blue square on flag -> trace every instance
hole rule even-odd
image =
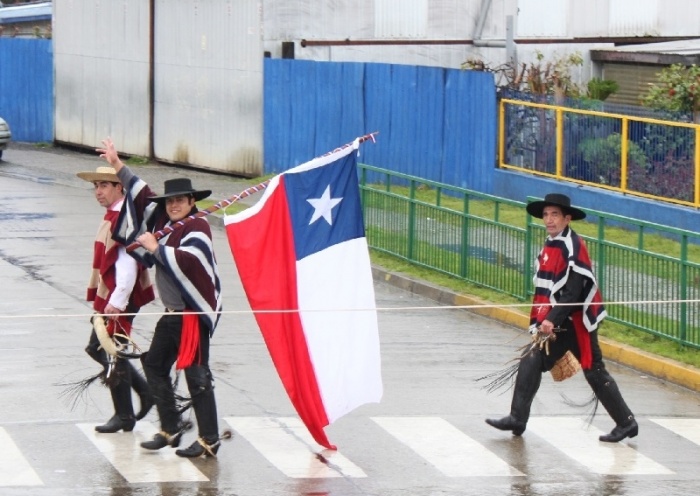
[[[364,236],[364,227],[356,168],[356,154],[350,154],[328,165],[296,173],[288,173],[283,175],[287,192],[288,206],[292,223],[297,261],[307,256],[339,243]]]

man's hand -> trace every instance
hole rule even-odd
[[[540,325],[539,328],[539,332],[543,334],[548,335],[552,334],[554,331],[555,326],[554,325],[551,321],[545,319]]]
[[[123,166],[115,147],[113,141],[109,137],[101,141],[103,142],[104,148],[97,148],[96,151],[100,154],[99,156],[104,159],[118,172]]]
[[[136,241],[148,251],[151,253],[155,253],[157,251],[159,244],[156,238],[153,233],[149,232],[145,232],[136,238]]]
[[[116,320],[118,317],[122,312],[123,311],[119,309],[108,303],[104,310],[104,314],[109,315],[109,319],[114,320]]]

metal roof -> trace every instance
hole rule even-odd
[[[700,64],[700,38],[691,40],[673,41],[666,42],[628,45],[596,50],[591,50],[591,58],[596,61],[613,62],[646,63],[646,64],[665,65],[679,63],[687,65]]]
[[[43,21],[51,20],[52,14],[52,2],[40,2],[27,4],[8,6],[1,5],[0,1],[0,24]]]

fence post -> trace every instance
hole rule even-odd
[[[528,212],[526,216],[525,243],[524,250],[524,267],[523,290],[523,294],[526,299],[528,298],[530,286],[533,278],[532,269],[533,271],[532,263],[533,257],[532,253],[533,237],[534,236],[533,229],[532,217]]]
[[[411,180],[410,185],[409,194],[408,227],[408,235],[407,240],[408,244],[407,249],[407,256],[408,260],[412,261],[414,260],[413,255],[414,249],[416,214],[415,198],[416,190],[416,184],[415,180]]]
[[[684,233],[681,238],[681,248],[680,259],[681,263],[680,270],[680,299],[683,300],[680,305],[680,310],[679,337],[681,342],[685,343],[687,334],[687,319],[688,305],[686,301],[688,297],[687,283],[688,281],[688,236]]]

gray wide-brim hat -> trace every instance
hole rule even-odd
[[[197,202],[211,195],[211,190],[198,190],[194,189],[189,178],[177,178],[173,179],[167,180],[164,183],[164,193],[161,195],[148,198],[151,202],[164,203],[165,199],[176,196],[183,196],[192,195]]]
[[[86,181],[94,183],[95,182],[101,182],[103,181],[115,183],[122,183],[118,177],[114,168],[110,166],[100,166],[93,172],[90,171],[80,172],[75,175]]]
[[[526,207],[527,212],[531,215],[538,218],[543,218],[543,211],[546,206],[556,206],[561,208],[565,215],[571,215],[572,220],[581,220],[586,217],[586,213],[579,209],[571,206],[571,202],[569,197],[562,194],[552,193],[545,196],[544,200],[536,201],[529,203]]]

